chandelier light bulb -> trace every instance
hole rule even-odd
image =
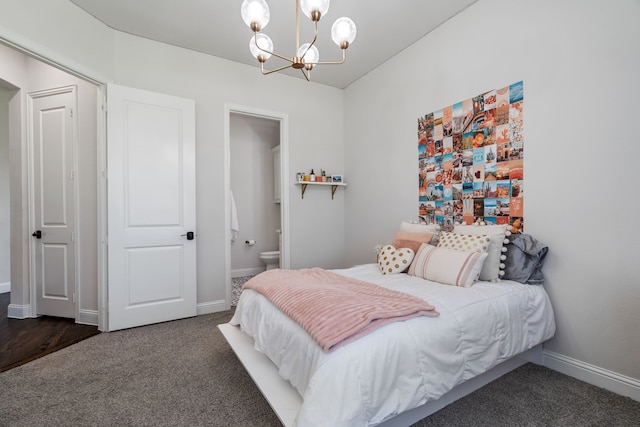
[[[268,24],[270,17],[270,12],[269,7],[265,0],[244,0],[241,6],[241,15],[244,22],[254,31],[259,31],[264,28]]]
[[[313,20],[312,15],[313,12],[316,11],[320,13],[320,16],[324,16],[327,12],[329,8],[330,4],[330,0],[300,0],[300,7],[302,11],[308,18]]]
[[[333,25],[331,31],[331,36],[333,41],[337,45],[342,49],[346,49],[355,39],[357,33],[355,24],[350,18],[346,17],[341,17],[336,20]],[[343,47],[345,42],[347,43],[345,48]]]
[[[314,46],[310,46],[309,42],[301,45],[297,52],[297,56],[303,59],[306,65],[307,64],[319,62],[319,53],[318,49]]]
[[[273,52],[273,42],[267,35],[263,33],[259,33],[258,35],[252,36],[249,43],[249,47],[252,54],[255,58],[260,60],[259,57],[262,56],[264,60],[259,62],[263,62],[271,57],[271,52]],[[269,52],[266,52],[259,49],[261,48]],[[257,40],[257,46],[256,43],[256,38]]]

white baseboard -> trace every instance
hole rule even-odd
[[[76,321],[76,323],[89,325],[98,326],[98,310],[84,310],[80,309]]]
[[[222,311],[228,310],[225,300],[219,300],[217,301],[211,301],[203,303],[197,303],[197,315],[211,314]]]
[[[29,318],[31,309],[29,305],[25,305],[9,304],[7,314],[8,318],[23,319]]]
[[[228,310],[228,309],[224,300],[220,300],[197,304],[197,315],[210,314]],[[30,305],[22,305],[10,304],[8,307],[8,311],[7,315],[9,318],[22,319],[30,318]],[[76,323],[92,325],[98,326],[98,320],[99,318],[98,311],[92,310],[80,310]]]
[[[233,278],[238,277],[253,276],[265,271],[265,267],[256,267],[258,268],[253,268],[239,269],[231,270],[231,277]]]
[[[547,350],[543,350],[543,365],[549,368],[593,385],[599,387],[606,389],[620,395],[629,397],[640,402],[640,381],[578,360]]]
[[[528,362],[539,365],[543,365],[543,345],[537,345],[526,352],[519,355],[520,358],[525,360]]]
[[[0,293],[9,293],[11,290],[10,282],[6,282],[4,283],[0,283]]]

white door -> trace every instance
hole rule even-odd
[[[107,88],[107,120],[108,124],[107,157],[108,166],[107,183],[108,207],[108,330],[115,330],[182,318],[196,315],[195,175],[195,101],[110,84]]]
[[[36,296],[35,301],[37,314],[71,318],[75,318],[75,292],[76,284],[74,234],[75,208],[74,170],[75,124],[74,114],[76,99],[75,86],[32,93],[29,94],[30,118],[30,130],[33,194],[32,267]]]

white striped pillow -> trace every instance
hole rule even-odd
[[[470,287],[478,278],[485,260],[488,257],[486,252],[481,253],[473,251],[462,251],[445,248],[439,248],[423,243],[420,247],[407,273],[411,275],[444,284],[465,287]]]

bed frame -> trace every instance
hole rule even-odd
[[[284,426],[289,427],[295,426],[295,419],[302,402],[302,397],[290,383],[279,376],[277,367],[266,355],[254,349],[254,342],[252,338],[241,331],[239,327],[227,323],[217,325],[223,335]],[[421,406],[400,414],[379,425],[383,427],[403,427],[414,423],[426,417],[528,362],[542,364],[542,345],[537,346],[502,363],[490,370],[459,385],[437,400],[428,402]]]

